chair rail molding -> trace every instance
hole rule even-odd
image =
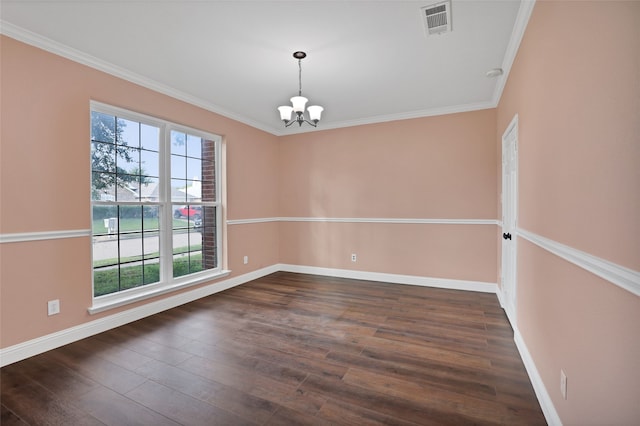
[[[606,260],[557,242],[518,227],[517,232],[518,236],[560,257],[638,296],[640,296],[640,272],[621,266]]]
[[[10,243],[25,242],[47,240],[53,240],[69,238],[91,237],[91,229],[78,229],[76,230],[44,231],[38,232],[12,233],[0,234],[0,244]]]
[[[334,223],[371,223],[394,224],[436,224],[459,225],[498,225],[498,220],[494,219],[458,219],[436,218],[353,218],[345,217],[341,218],[327,217],[267,217],[265,218],[255,218],[227,220],[227,225],[234,225],[275,222],[311,222]]]

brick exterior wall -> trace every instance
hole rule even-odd
[[[211,269],[217,267],[217,248],[216,243],[217,239],[216,218],[216,207],[208,206],[203,207],[202,228],[202,255],[203,269]],[[215,155],[215,141],[202,139],[202,182],[201,193],[203,202],[211,201],[215,201],[217,196],[216,192]]]

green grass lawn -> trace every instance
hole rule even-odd
[[[156,231],[159,229],[158,218],[123,218],[119,220],[120,233],[142,231],[143,228],[146,231]],[[94,235],[108,234],[108,230],[104,225],[104,219],[94,219],[92,225],[93,236]],[[179,219],[173,218],[173,229],[189,227],[189,221],[185,219]]]
[[[126,263],[138,261],[143,260],[149,260],[159,258],[159,252],[154,252],[143,255],[132,256],[119,258],[113,258],[96,260],[92,263],[94,268],[100,268],[100,267],[116,265],[119,263]],[[182,247],[174,248],[173,254],[179,254],[186,253],[190,251],[194,252],[199,251],[203,248],[201,244],[193,244],[189,247]]]
[[[159,282],[160,278],[160,274],[159,263],[150,263],[143,265],[137,265],[125,266],[120,269],[116,268],[100,270],[94,270],[94,297],[100,296],[153,283]],[[176,277],[198,272],[202,270],[202,254],[199,253],[173,259],[173,275]]]

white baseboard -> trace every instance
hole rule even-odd
[[[384,273],[318,267],[284,264],[278,264],[280,271],[320,275],[335,277],[393,283],[451,289],[482,292],[487,293],[497,293],[498,288],[496,283],[435,278],[409,275],[404,275]]]
[[[445,279],[383,273],[283,264],[275,264],[270,266],[239,276],[216,282],[212,284],[111,315],[5,348],[0,350],[0,367],[14,363],[27,358],[56,348],[161,312],[245,283],[278,271],[291,272],[392,283],[491,293],[497,293],[498,286],[494,283]]]
[[[554,406],[551,398],[546,388],[524,341],[518,329],[514,327],[514,340],[524,364],[542,410],[548,425],[553,426],[562,426],[561,420]]]
[[[14,363],[27,358],[91,336],[164,311],[242,284],[278,271],[278,265],[273,265],[249,273],[234,277],[186,292],[169,297],[76,326],[34,339],[5,348],[0,350],[0,367]]]

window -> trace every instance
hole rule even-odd
[[[139,298],[208,279],[221,273],[220,263],[221,211],[219,200],[219,163],[220,137],[143,115],[92,102],[91,107],[91,177],[93,284],[94,305]]]

